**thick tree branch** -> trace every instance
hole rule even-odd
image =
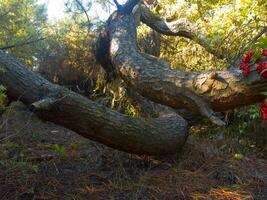
[[[106,107],[90,100],[80,95],[57,85],[51,83],[45,79],[29,70],[22,64],[8,54],[0,50],[0,83],[7,87],[8,96],[17,99],[30,106],[38,115],[42,119],[50,121],[68,128],[87,138],[97,141],[114,148],[128,152],[139,154],[168,154],[177,152],[185,143],[187,136],[187,124],[185,120],[170,109],[162,109],[162,105],[157,118],[135,118],[121,114]]]
[[[201,73],[193,73],[178,71],[174,71],[168,68],[160,62],[157,62],[156,59],[149,59],[140,53],[136,45],[136,29],[133,15],[121,15],[115,12],[109,20],[106,28],[109,33],[110,48],[109,55],[113,65],[119,72],[122,78],[132,87],[143,96],[153,101],[176,108],[186,108],[192,111],[196,111],[207,117],[216,124],[223,125],[224,123],[216,117],[213,111],[222,111],[241,106],[255,103],[260,101],[264,98],[260,93],[267,90],[267,79],[261,79],[254,66],[252,68],[252,72],[248,78],[244,78],[240,70],[236,69],[225,71],[209,71]]]
[[[149,10],[145,5],[141,4],[140,3],[140,7],[139,7],[141,15],[140,20],[144,23],[161,34],[175,36],[181,36],[192,40],[196,42],[203,47],[210,53],[214,55],[219,58],[223,59],[224,58],[223,54],[220,54],[216,49],[212,48],[207,40],[207,38],[204,34],[199,31],[197,31],[193,24],[187,20],[185,19],[179,19],[175,21],[171,22],[167,22],[162,19],[157,15],[156,15]]]

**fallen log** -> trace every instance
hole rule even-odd
[[[83,136],[92,140],[97,141],[111,147],[124,151],[137,154],[169,154],[178,152],[183,146],[187,137],[187,125],[186,121],[171,109],[158,105],[154,107],[158,109],[158,118],[136,118],[124,115],[88,99],[63,87],[52,83],[31,71],[25,66],[7,53],[0,51],[0,84],[3,84],[7,89],[8,96],[21,101],[32,109],[41,119],[50,121],[70,129]]]

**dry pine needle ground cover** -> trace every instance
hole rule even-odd
[[[206,199],[225,200],[247,200],[256,199],[263,200],[267,199],[267,161],[263,154],[253,150],[244,148],[233,139],[217,137],[211,138],[197,137],[195,133],[191,135],[183,151],[180,155],[169,157],[138,156],[120,152],[88,140],[66,129],[47,122],[42,122],[33,114],[28,111],[25,106],[18,102],[12,104],[2,116],[0,126],[0,199],[16,199],[20,200],[43,199],[151,199],[189,199],[202,200]]]

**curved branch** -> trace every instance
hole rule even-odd
[[[213,111],[222,111],[241,106],[255,103],[260,101],[264,98],[261,92],[267,90],[267,79],[261,79],[254,66],[250,75],[248,78],[244,78],[240,70],[236,69],[225,71],[209,71],[201,73],[193,73],[178,71],[173,71],[154,59],[148,59],[140,53],[136,45],[136,29],[133,15],[121,15],[115,12],[111,17],[106,27],[109,31],[110,50],[109,55],[113,65],[119,72],[122,78],[132,87],[143,96],[153,101],[176,108],[186,108],[193,111],[196,111],[207,117],[213,122],[220,125],[225,124],[218,119]]]
[[[8,54],[0,50],[0,83],[7,87],[8,96],[17,99],[30,106],[38,115],[42,119],[47,120],[66,127],[85,137],[99,142],[114,148],[124,151],[139,154],[168,154],[177,152],[185,143],[187,136],[187,125],[186,121],[172,110],[160,107],[158,118],[135,118],[121,114],[104,106],[90,100],[78,94],[57,85],[53,84],[40,76],[30,71],[22,64]]]
[[[87,21],[89,24],[90,20],[90,19],[86,9],[85,8],[82,2],[79,1],[81,0],[75,0],[75,1],[84,13],[86,16]]]
[[[145,5],[141,4],[139,8],[140,9],[141,17],[140,16],[141,21],[153,29],[160,33],[165,35],[176,36],[181,36],[190,39],[194,41],[206,49],[206,51],[212,54],[221,59],[223,59],[224,55],[217,52],[217,50],[212,48],[206,38],[207,38],[204,34],[196,30],[196,29],[192,23],[185,19],[179,19],[175,21],[171,22],[167,22],[162,19],[157,15],[156,15],[149,10]]]

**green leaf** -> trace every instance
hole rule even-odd
[[[238,159],[242,159],[243,157],[243,155],[239,153],[235,153],[237,154],[234,154],[234,158]]]
[[[263,49],[267,48],[267,39],[262,37],[258,39],[258,46]]]
[[[254,62],[261,57],[261,52],[260,51],[256,51],[251,60],[252,61]]]
[[[261,94],[264,94],[262,95],[267,96],[267,91],[265,92],[261,92]]]
[[[0,93],[4,93],[6,90],[6,88],[2,85],[0,85]]]
[[[53,144],[52,147],[53,148],[58,152],[64,155],[66,155],[66,151],[65,147],[62,146],[58,144]]]
[[[39,169],[38,165],[32,165],[32,170],[36,173],[40,172],[39,171]]]

